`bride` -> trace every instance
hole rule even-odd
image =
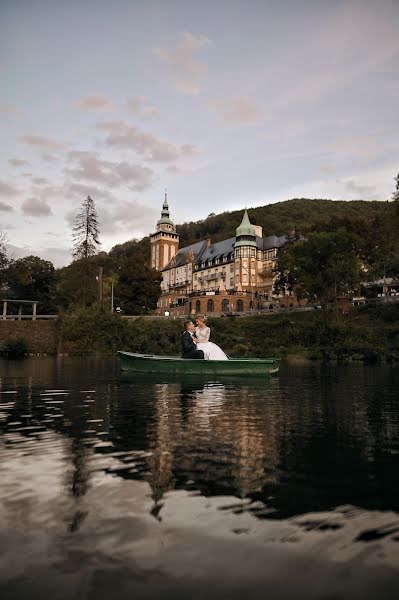
[[[195,336],[197,340],[197,350],[203,350],[205,359],[210,360],[228,360],[228,358],[221,348],[212,342],[209,341],[210,335],[210,329],[205,323],[206,317],[202,315],[198,315],[196,318],[197,326],[195,330]]]

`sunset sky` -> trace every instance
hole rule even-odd
[[[159,218],[165,187],[168,191],[171,216],[176,223],[206,218],[209,213],[258,206],[295,197],[386,200],[391,197],[399,167],[399,1],[395,0],[184,0],[0,0],[0,230],[7,234],[10,253],[17,257],[33,254],[53,261],[56,267],[71,262],[71,229],[77,208],[89,193],[95,201],[99,215],[102,248],[107,251],[115,244],[150,234]]]

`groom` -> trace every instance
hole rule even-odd
[[[194,323],[190,320],[186,320],[184,323],[185,330],[181,338],[182,358],[199,359],[204,359],[204,351],[196,349],[196,337],[192,338],[195,328]]]

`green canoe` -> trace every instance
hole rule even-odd
[[[255,376],[272,374],[278,372],[280,359],[276,358],[248,359],[231,359],[227,361],[188,359],[183,359],[179,357],[172,357],[140,354],[121,351],[118,351],[122,370],[127,371],[132,371],[140,373],[177,374],[198,374]]]

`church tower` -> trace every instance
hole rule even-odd
[[[166,191],[162,208],[161,217],[157,222],[156,231],[150,235],[151,249],[151,256],[150,267],[160,271],[163,269],[178,252],[179,244],[179,236],[176,232],[176,228],[173,222],[170,218]]]

